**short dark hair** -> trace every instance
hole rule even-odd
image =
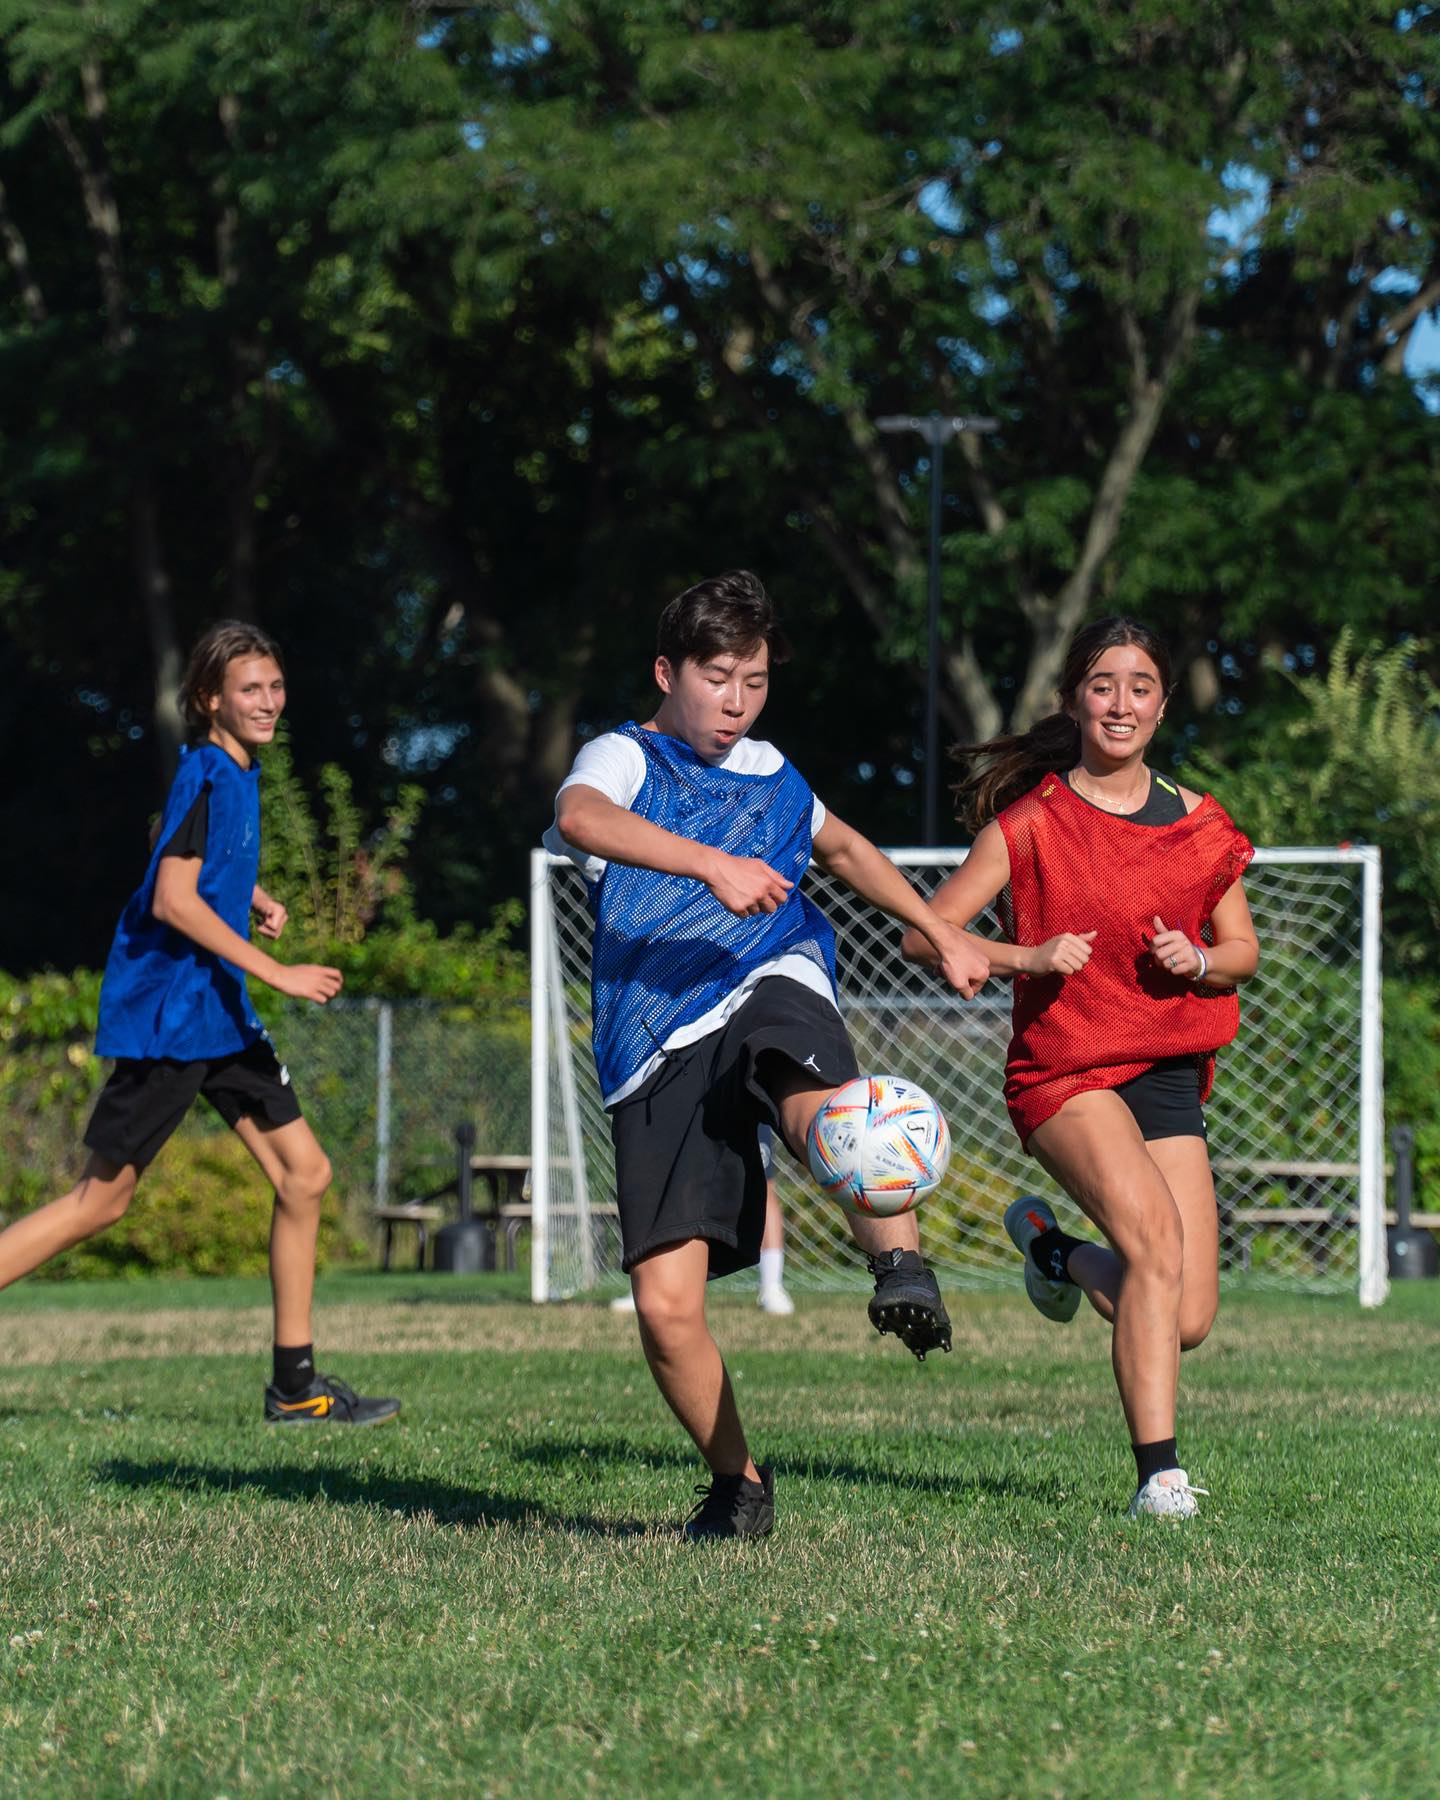
[[[771,666],[788,661],[792,650],[779,622],[777,611],[760,578],[748,570],[734,570],[698,582],[669,602],[660,616],[656,651],[677,671],[687,658],[703,664],[720,655],[741,656],[754,652],[762,642],[768,646]]]
[[[181,685],[179,698],[182,711],[191,730],[204,733],[212,721],[207,701],[223,691],[225,672],[230,662],[240,657],[263,656],[273,659],[284,675],[284,660],[279,646],[274,639],[257,627],[241,621],[222,620],[209,628],[194,645]]]

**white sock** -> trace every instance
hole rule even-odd
[[[781,1287],[783,1283],[784,1248],[761,1249],[759,1266],[760,1272],[760,1286],[762,1291],[772,1291]]]

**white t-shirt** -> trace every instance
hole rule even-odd
[[[722,1027],[744,1002],[760,980],[776,975],[792,978],[834,1005],[834,997],[827,975],[810,957],[791,953],[753,970],[741,986],[701,1017],[675,1030],[646,1065],[613,1094],[604,1095],[605,1106],[612,1106],[640,1087],[661,1059],[662,1053],[696,1042]],[[593,788],[617,805],[630,810],[646,779],[646,754],[633,739],[610,731],[583,745],[559,791],[578,784]],[[778,772],[784,760],[781,752],[769,743],[742,738],[713,766],[735,774],[764,777]],[[606,862],[567,843],[554,822],[541,840],[550,854],[570,858],[592,885],[604,874]],[[814,797],[811,826],[812,838],[819,833],[828,814],[822,802]]]

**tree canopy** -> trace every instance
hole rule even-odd
[[[514,893],[577,739],[647,706],[654,619],[666,598],[699,575],[740,563],[763,573],[800,648],[765,721],[836,809],[891,843],[917,835],[927,473],[919,441],[878,434],[885,412],[988,413],[1001,427],[946,460],[943,708],[948,732],[972,737],[1045,711],[1068,639],[1087,613],[1131,609],[1171,636],[1185,680],[1176,756],[1196,742],[1225,756],[1237,726],[1295,703],[1270,666],[1322,667],[1341,628],[1385,642],[1423,629],[1440,551],[1438,397],[1405,370],[1411,335],[1440,299],[1440,45],[1432,12],[1333,0],[1179,3],[738,5],[719,12],[650,0],[538,0],[480,7],[262,0],[0,0],[0,452],[0,626],[8,653],[1,819],[32,874],[8,914],[0,966],[96,960],[137,871],[180,728],[172,693],[187,640],[216,615],[259,619],[287,646],[298,767],[344,766],[368,815],[387,814],[410,783],[429,794],[411,857],[418,907],[441,924],[480,917]]]

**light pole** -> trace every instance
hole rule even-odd
[[[943,493],[942,466],[944,445],[961,432],[988,433],[998,429],[998,421],[989,417],[889,415],[876,418],[876,428],[885,433],[917,432],[929,448],[931,494],[928,597],[928,647],[925,726],[924,840],[927,847],[938,843],[939,683],[940,649],[940,552]]]

